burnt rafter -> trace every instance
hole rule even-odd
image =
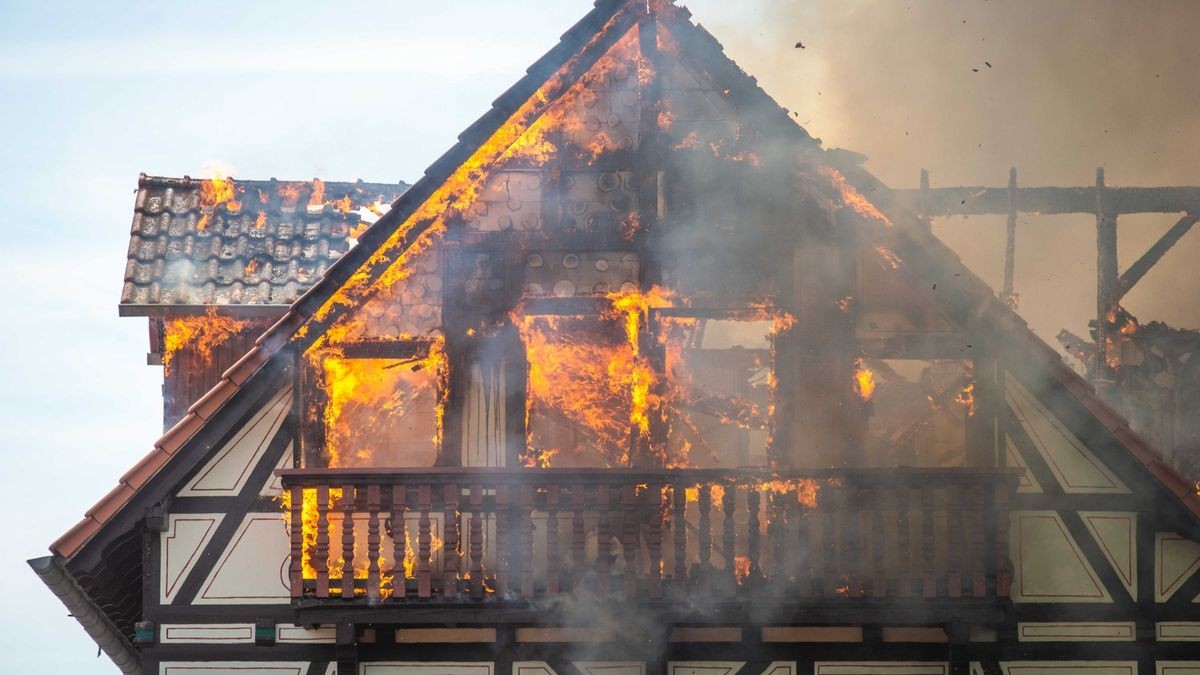
[[[1178,221],[1136,261],[1128,267],[1126,271],[1119,276],[1118,283],[1118,293],[1121,298],[1130,291],[1133,287],[1163,256],[1173,246],[1193,227],[1200,218],[1194,212],[1190,212]]]

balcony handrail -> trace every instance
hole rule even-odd
[[[828,468],[775,470],[763,468],[672,468],[651,469],[633,468],[421,467],[379,467],[278,469],[274,473],[281,478],[283,487],[353,484],[357,485],[430,484],[447,485],[467,482],[491,485],[585,480],[594,485],[713,483],[744,484],[814,480],[839,480],[846,486],[955,484],[993,482],[1016,486],[1023,469],[1008,467],[903,467],[890,468]]]

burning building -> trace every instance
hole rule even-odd
[[[1187,668],[1188,641],[1200,640],[1200,496],[936,237],[901,196],[868,174],[853,153],[825,150],[723,53],[718,42],[669,1],[601,0],[413,185],[141,178],[121,311],[150,318],[152,351],[165,364],[164,436],[81,521],[31,564],[124,673],[607,673],[979,673]]]

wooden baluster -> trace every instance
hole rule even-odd
[[[663,503],[663,488],[659,485],[650,485],[642,497],[643,511],[643,520],[646,524],[646,543],[648,556],[649,570],[648,578],[649,584],[649,597],[657,599],[662,597],[662,581],[664,574],[662,552],[662,524],[664,516]]]
[[[947,588],[949,597],[957,598],[962,596],[963,577],[962,572],[963,555],[965,546],[965,534],[963,530],[962,508],[964,501],[960,486],[952,485],[944,488],[943,494],[944,500],[945,515],[947,522]]]
[[[497,597],[505,599],[509,591],[508,583],[513,545],[510,529],[510,493],[508,485],[501,485],[496,488],[496,542],[493,548],[496,552],[495,588]]]
[[[821,558],[824,564],[822,571],[821,593],[822,597],[835,597],[842,583],[838,565],[839,561],[837,542],[837,514],[844,490],[830,486],[824,490],[819,515],[820,524],[822,529],[821,538]]]
[[[408,546],[405,521],[406,501],[406,489],[404,485],[396,484],[392,486],[392,499],[391,516],[393,545],[392,598],[403,599],[406,595],[406,573],[405,562],[408,556]]]
[[[624,593],[627,598],[633,598],[637,596],[637,578],[636,563],[638,556],[638,528],[639,530],[636,488],[632,486],[623,487],[623,497],[622,554],[624,563],[623,578]]]
[[[585,486],[581,484],[576,484],[571,487],[572,511],[572,540],[571,544],[572,562],[572,588],[575,593],[583,592],[586,569],[586,532],[584,518],[586,503]]]
[[[710,484],[703,484],[698,486],[698,530],[698,555],[700,580],[708,587],[711,577],[712,529],[711,519],[712,493]]]
[[[355,503],[355,487],[351,485],[343,485],[341,501],[342,509],[342,552],[343,560],[341,584],[341,598],[346,599],[354,598],[354,589],[355,525],[354,521]]]
[[[560,565],[561,553],[558,516],[559,512],[559,489],[557,485],[551,484],[546,486],[546,503],[547,521],[546,544],[546,568],[547,572],[546,585],[546,594],[556,594],[560,592]]]
[[[921,499],[921,518],[922,522],[921,537],[922,596],[928,598],[937,597],[937,587],[935,573],[935,502],[934,487],[926,483],[920,487]]]
[[[913,583],[913,573],[910,549],[910,522],[909,510],[910,492],[907,486],[901,485],[895,490],[895,496],[897,531],[897,541],[896,570],[897,584],[896,595],[903,598],[911,596]]]
[[[787,533],[790,520],[789,515],[789,502],[794,502],[795,497],[788,499],[789,493],[772,491],[768,493],[767,510],[768,514],[767,533],[771,548],[772,572],[770,583],[780,590],[787,584],[790,575],[788,549],[789,543]]]
[[[863,489],[857,488],[846,488],[840,492],[840,504],[842,528],[842,536],[838,559],[838,567],[841,572],[841,586],[846,597],[858,597],[863,578],[862,571],[863,554],[867,551],[862,550],[862,525],[859,521],[860,517]]]
[[[534,527],[532,515],[533,509],[533,487],[527,483],[520,486],[520,520],[519,527],[521,531],[521,565],[520,569],[521,583],[521,595],[526,598],[531,598],[535,596],[534,577],[534,562],[533,558],[534,542]]]
[[[303,598],[303,510],[304,488],[300,486],[290,487],[289,524],[290,550],[289,567],[290,594],[292,598]]]
[[[432,598],[431,548],[432,544],[430,513],[432,509],[432,486],[428,484],[420,484],[418,488],[418,500],[419,522],[417,567],[416,571],[418,598]]]
[[[672,487],[673,504],[674,508],[673,513],[672,533],[675,558],[675,565],[673,585],[680,595],[686,593],[687,571],[687,534],[686,511],[686,487],[680,483]]]
[[[316,573],[316,598],[329,598],[329,579],[328,562],[330,538],[328,513],[330,505],[330,488],[326,485],[319,485],[317,489],[317,510],[318,514],[316,540],[313,562]]]
[[[1011,572],[1011,564],[1009,554],[1009,494],[1007,486],[1000,486],[996,493],[993,501],[989,500],[989,510],[993,512],[995,549],[993,557],[995,561],[995,591],[997,597],[1006,598],[1010,596]]]
[[[606,597],[610,593],[611,571],[610,567],[612,546],[611,546],[610,511],[610,486],[600,484],[597,488],[596,498],[598,515],[597,532],[597,561],[598,591],[601,597]]]
[[[469,553],[470,561],[469,565],[470,583],[469,592],[471,597],[478,599],[483,598],[483,523],[482,512],[483,508],[482,485],[475,484],[470,487],[469,505],[471,510]]]
[[[728,591],[732,593],[736,587],[735,534],[734,514],[736,502],[737,486],[733,484],[726,484],[724,488],[724,492],[722,501],[723,519],[723,544],[725,555],[725,572],[724,577]]]
[[[816,540],[815,534],[820,519],[814,515],[815,504],[811,507],[805,504],[797,503],[798,512],[797,521],[797,556],[796,573],[799,597],[807,598],[812,596],[815,570],[820,568],[820,547],[813,546],[812,542]],[[823,502],[822,493],[818,491],[816,499]]]
[[[986,578],[983,560],[983,555],[985,544],[985,532],[983,516],[984,512],[984,494],[983,485],[973,485],[969,492],[970,506],[968,511],[969,543],[968,559],[971,575],[971,595],[977,599],[986,596]]]
[[[381,498],[379,485],[368,485],[367,490],[368,529],[367,544],[368,562],[366,595],[373,602],[379,600],[381,596],[380,561],[380,520],[379,515]]]
[[[461,493],[457,485],[448,485],[443,487],[443,524],[444,534],[443,557],[443,580],[442,595],[446,598],[458,597],[460,593],[459,585],[461,565],[460,528],[460,521],[459,504]]]
[[[885,528],[885,510],[886,506],[885,495],[892,491],[877,486],[872,492],[873,500],[867,512],[873,526],[871,530],[871,543],[873,570],[871,588],[873,597],[887,597],[887,571],[885,565],[885,558],[887,543],[887,536]]]
[[[747,582],[753,584],[760,576],[761,568],[760,564],[761,546],[760,520],[761,498],[760,487],[753,485],[747,486],[748,534],[747,541],[749,564],[749,574]]]

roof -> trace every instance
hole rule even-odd
[[[259,339],[253,349],[227,372],[213,389],[189,408],[187,415],[155,443],[155,449],[120,479],[119,485],[86,513],[85,518],[50,546],[52,551],[67,558],[75,554],[195,435],[216,415],[220,408],[294,341],[311,340],[321,333],[321,322],[310,324],[310,317],[395,234],[397,228],[497,129],[554,73],[568,63],[577,50],[586,51],[595,32],[612,27],[614,18],[624,9],[645,6],[632,0],[598,0],[596,8],[564,35],[561,42],[531,67],[528,74],[495,102],[492,109],[460,136],[460,141],[428,169],[424,177],[397,200],[392,209],[362,236],[359,244],[326,269],[322,278],[290,306],[286,314]],[[993,290],[967,268],[946,245],[920,225],[912,213],[904,209],[886,186],[841,154],[818,150],[826,163],[838,169],[860,193],[872,195],[871,200],[896,226],[868,229],[868,235],[882,238],[920,274],[955,278],[954,304],[973,321],[984,321],[1013,348],[1020,349],[1037,371],[1053,378],[1191,514],[1200,519],[1200,495],[1129,427],[1128,421],[1100,399],[1090,385],[1063,362],[1058,352],[1035,335],[1018,315],[996,298]],[[719,42],[688,20],[684,10],[675,9],[670,26],[690,30],[690,48],[704,50],[707,60],[736,94],[748,95],[755,110],[763,111],[761,97],[767,97],[755,82],[721,52]],[[815,142],[774,102],[762,115],[773,125],[781,118],[795,129],[795,139],[811,149]],[[402,238],[400,254],[421,234],[416,227]]]
[[[121,304],[122,314],[148,314],[163,306],[238,305],[288,306],[313,285],[331,265],[354,245],[353,235],[383,215],[408,186],[403,183],[390,184],[307,181],[168,178],[143,175],[139,178]]]

